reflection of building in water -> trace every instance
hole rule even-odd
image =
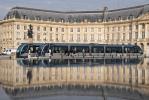
[[[149,69],[147,59],[144,59],[144,61],[142,61],[137,64],[133,64],[133,62],[129,64],[102,64],[94,63],[93,65],[91,61],[84,63],[77,63],[75,60],[73,64],[69,62],[65,64],[61,61],[58,62],[62,64],[52,65],[48,67],[43,65],[45,64],[45,63],[37,61],[33,61],[37,63],[42,66],[36,66],[32,67],[32,63],[34,62],[27,63],[25,63],[29,65],[23,67],[22,65],[17,63],[17,61],[13,60],[1,60],[0,63],[0,81],[6,89],[7,88],[16,89],[20,88],[20,89],[32,87],[36,88],[37,87],[48,86],[46,87],[60,86],[58,87],[69,86],[77,86],[79,85],[83,87],[86,87],[102,85],[105,86],[105,85],[113,87],[120,89],[125,88],[125,90],[130,88],[133,90],[143,91],[145,93],[149,93],[148,89],[149,81]],[[29,83],[28,72],[29,74],[30,72],[31,76],[30,85]],[[19,63],[21,62],[20,60]]]

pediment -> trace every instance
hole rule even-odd
[[[148,19],[149,21],[149,13],[145,13],[147,14],[144,14],[138,17],[138,19],[143,20],[147,20]]]

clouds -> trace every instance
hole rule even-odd
[[[0,0],[0,19],[2,19],[9,10],[11,8],[15,6],[31,7],[34,8],[42,9],[59,10],[70,10],[68,11],[73,10],[95,10],[99,9],[102,10],[104,6],[106,6],[110,9],[122,8],[132,6],[144,4],[149,4],[149,0]]]

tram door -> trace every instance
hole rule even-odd
[[[36,55],[34,54],[38,54],[39,48],[39,46],[37,46],[33,45],[29,47],[30,53]]]

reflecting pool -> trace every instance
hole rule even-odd
[[[127,100],[149,100],[149,58],[134,58],[132,59],[60,59],[30,59],[4,60],[0,60],[0,100],[70,100]]]

